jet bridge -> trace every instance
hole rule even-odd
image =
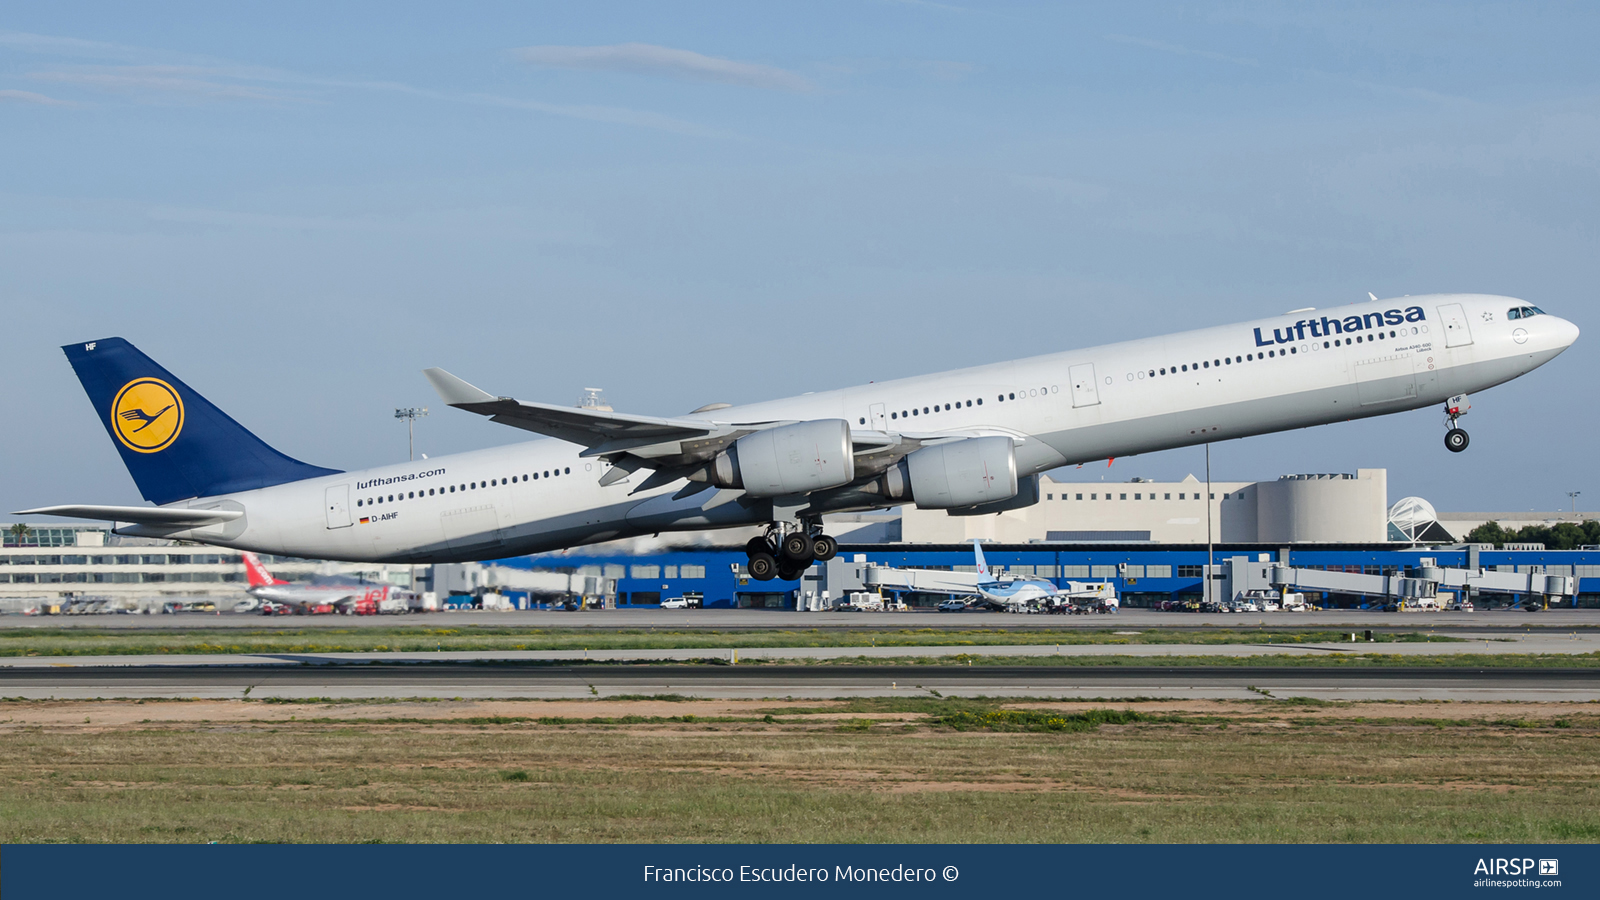
[[[1441,590],[1457,593],[1468,599],[1480,594],[1519,595],[1538,600],[1545,607],[1564,598],[1570,600],[1577,594],[1577,580],[1569,576],[1545,574],[1535,566],[1526,572],[1506,572],[1438,567],[1431,558],[1423,558],[1423,565],[1392,574],[1367,574],[1292,567],[1239,557],[1228,559],[1225,569],[1225,595],[1237,599],[1247,590],[1265,590],[1339,593],[1388,598],[1400,602],[1436,599]]]
[[[868,564],[863,572],[862,581],[865,586],[874,590],[884,589],[930,593],[953,594],[979,594],[978,585],[982,576],[975,572],[965,572],[925,569],[906,569]]]

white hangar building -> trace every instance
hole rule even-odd
[[[1218,543],[1377,543],[1389,540],[1386,469],[1360,469],[1356,473],[1286,475],[1269,482],[1212,482],[1208,498],[1206,484],[1191,475],[1175,484],[1136,479],[1126,482],[1063,482],[1043,477],[1039,502],[1031,507],[986,516],[952,516],[940,511],[907,507],[902,510],[901,541],[946,544],[977,540],[1005,543],[1023,543],[1044,541],[1206,543],[1208,502],[1212,538]]]

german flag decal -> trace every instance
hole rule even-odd
[[[359,520],[360,524],[369,524],[371,520],[369,517],[364,517]]]

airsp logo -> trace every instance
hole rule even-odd
[[[182,402],[176,391],[166,382],[153,378],[140,378],[129,382],[117,394],[112,404],[111,419],[116,437],[128,448],[141,453],[159,452],[171,445],[181,432],[184,421],[184,410]]]

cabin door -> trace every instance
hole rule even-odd
[[[1096,405],[1100,404],[1095,376],[1094,366],[1090,364],[1081,364],[1070,367],[1069,372],[1072,394],[1072,404],[1074,408],[1078,408]]]

